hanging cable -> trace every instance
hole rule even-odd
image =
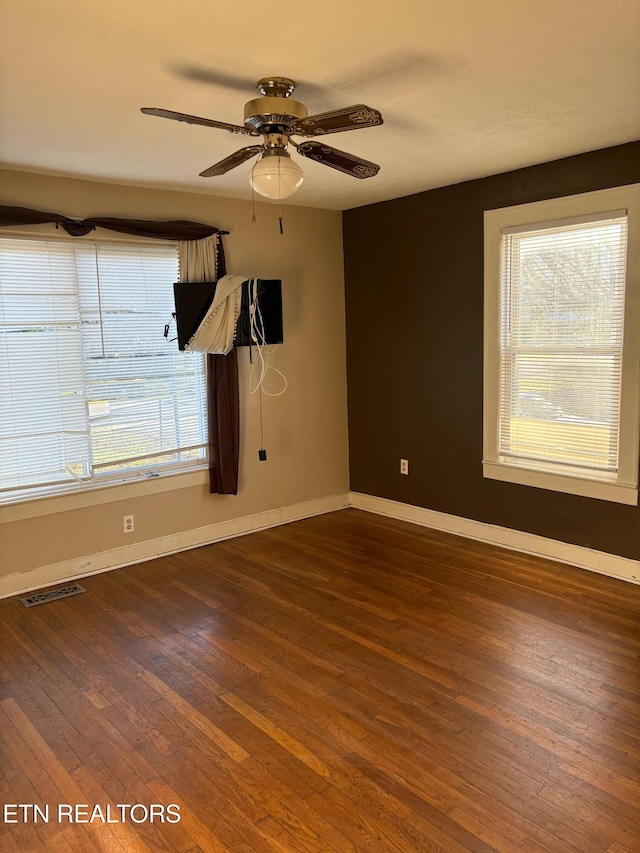
[[[262,397],[263,393],[262,387],[261,386],[259,394],[260,422],[260,448],[258,452],[260,462],[261,461],[266,461],[267,457],[267,452],[264,446],[264,436],[263,413],[263,401]]]
[[[250,393],[254,394],[259,390],[267,396],[276,397],[282,395],[286,391],[288,383],[283,373],[271,365],[269,360],[276,348],[267,348],[262,314],[258,297],[258,283],[257,279],[250,279],[249,284],[249,308],[250,338],[257,354],[256,360],[252,362],[249,381]],[[281,377],[284,384],[281,390],[274,392],[269,392],[264,386],[269,370]],[[258,378],[254,386],[254,368],[258,365]]]
[[[259,399],[260,419],[260,441],[261,447],[264,447],[264,436],[263,413],[263,401],[262,396],[263,392],[261,387],[260,389]]]

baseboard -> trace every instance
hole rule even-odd
[[[513,550],[561,562],[640,585],[640,562],[630,559],[558,541],[532,534],[451,515],[383,498],[352,492],[350,502],[353,507],[397,519]]]
[[[0,577],[0,599],[59,583],[66,582],[239,536],[321,514],[352,507],[532,555],[561,562],[632,583],[640,584],[640,562],[626,558],[510,529],[373,496],[352,492],[288,506],[106,551],[39,567],[26,572]]]
[[[305,502],[215,524],[118,548],[39,567],[28,571],[0,577],[0,599],[59,583],[75,580],[92,575],[235,537],[348,507],[350,503],[348,493]]]

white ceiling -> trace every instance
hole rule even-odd
[[[254,0],[182,0],[0,0],[0,49],[3,65],[0,93],[0,161],[8,168],[249,198],[247,163],[223,177],[203,179],[197,173],[253,140],[221,131],[141,115],[140,106],[160,107],[241,124],[244,102],[257,95],[254,82],[266,75],[289,76],[299,83],[294,97],[306,103],[310,113],[362,102],[382,111],[384,126],[332,135],[328,143],[381,164],[379,176],[360,181],[308,160],[300,160],[307,179],[292,203],[336,209],[345,209],[640,138],[640,0],[374,0],[324,0],[320,3]]]

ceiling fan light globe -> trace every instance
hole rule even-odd
[[[252,169],[250,179],[251,185],[256,192],[267,198],[279,200],[292,196],[302,185],[304,178],[303,172],[299,165],[292,160],[288,155],[281,156],[266,156],[259,160]]]

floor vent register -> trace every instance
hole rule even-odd
[[[20,600],[25,607],[31,607],[86,592],[85,588],[79,584],[75,584],[70,586],[35,594]]]

